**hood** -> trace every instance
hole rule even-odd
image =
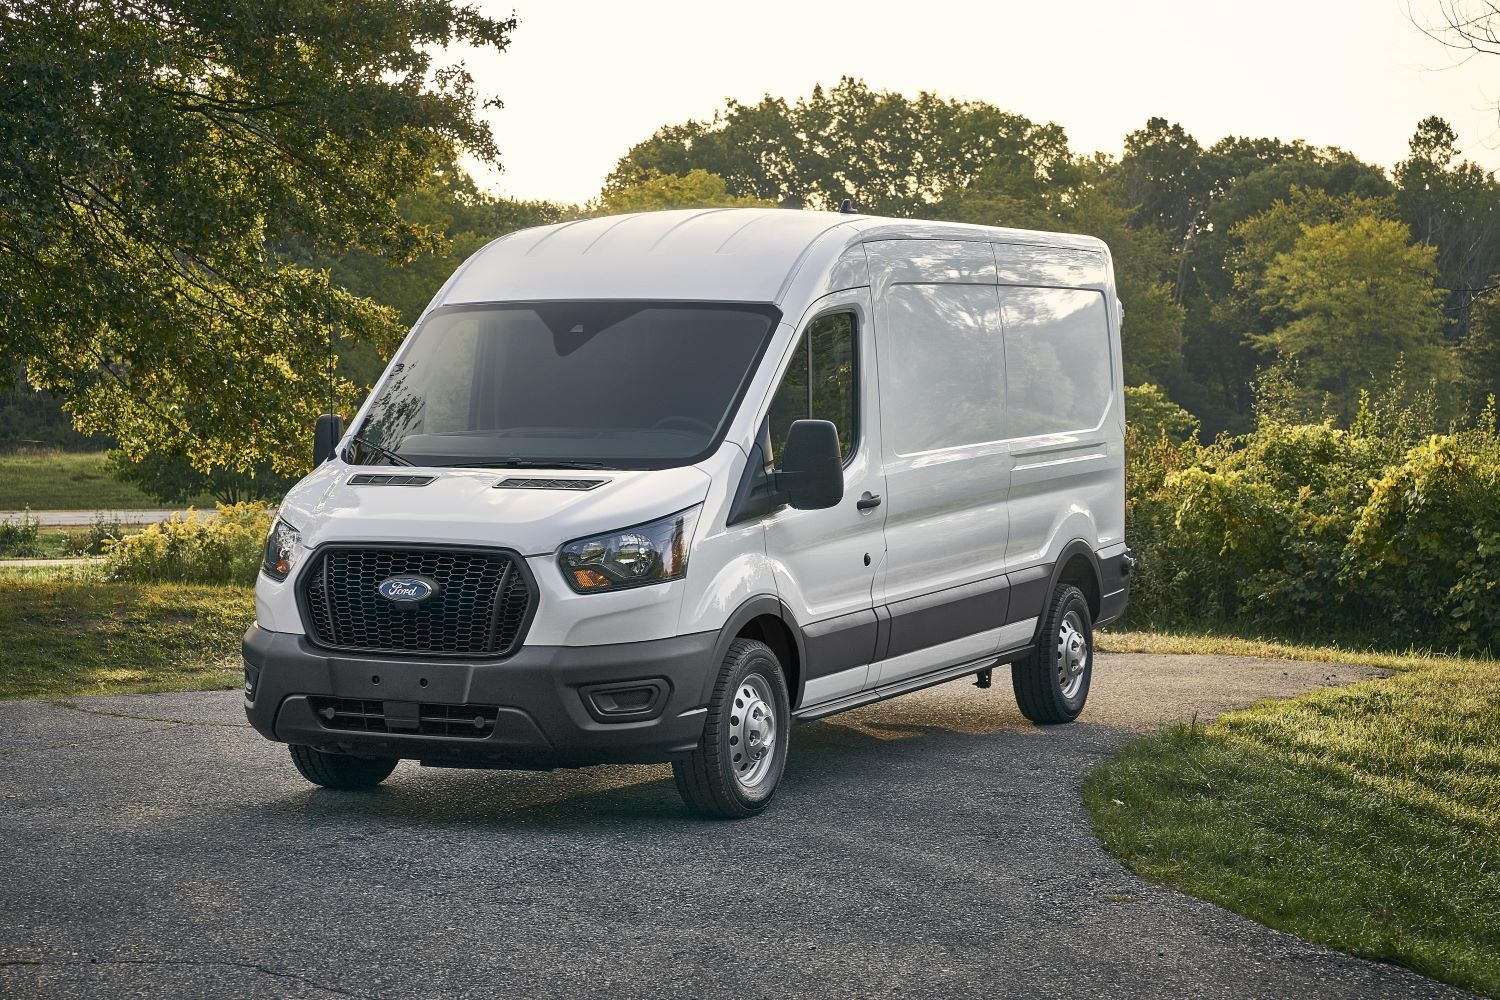
[[[394,541],[493,545],[510,548],[528,556],[550,554],[566,541],[647,522],[704,501],[711,481],[706,473],[695,467],[645,471],[615,471],[466,469],[349,465],[336,461],[321,466],[291,490],[281,506],[281,516],[300,531],[309,548],[330,541]],[[424,485],[360,484],[362,478],[432,478]],[[547,488],[550,481],[602,480],[602,484],[588,490]],[[508,488],[497,488],[505,481],[523,481]]]

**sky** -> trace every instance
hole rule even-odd
[[[761,0],[757,3],[671,2],[613,3],[596,0],[480,0],[492,17],[515,13],[520,23],[505,53],[454,50],[473,73],[479,93],[500,97],[505,108],[487,112],[501,148],[501,172],[475,167],[481,184],[513,197],[581,202],[596,194],[619,156],[663,124],[710,117],[728,96],[751,103],[767,93],[793,99],[849,74],[879,89],[979,100],[1065,128],[1074,151],[1120,154],[1125,134],[1155,115],[1179,122],[1205,146],[1226,135],[1273,136],[1341,147],[1386,168],[1403,158],[1418,120],[1438,113],[1454,126],[1465,155],[1491,170],[1500,169],[1500,56],[1465,62],[1413,26],[1406,0],[1129,0],[990,0],[968,4],[875,0],[854,4]],[[1435,19],[1438,0],[1410,0],[1417,18]]]

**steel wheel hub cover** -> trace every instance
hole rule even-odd
[[[1059,626],[1057,652],[1057,669],[1059,684],[1065,697],[1074,698],[1082,686],[1083,675],[1088,664],[1090,652],[1079,615],[1076,611],[1068,611]]]
[[[769,682],[759,674],[751,674],[743,680],[734,693],[729,709],[730,719],[728,749],[732,769],[739,786],[748,789],[754,788],[762,782],[770,772],[775,759],[777,739],[777,722]]]

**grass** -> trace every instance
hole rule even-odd
[[[0,510],[45,509],[76,510],[158,508],[162,505],[132,486],[115,479],[106,468],[104,452],[28,451],[0,455]]]
[[[1484,663],[1493,661],[1465,659],[1451,654],[1420,649],[1388,650],[1335,642],[1317,643],[1240,635],[1229,633],[1191,633],[1138,631],[1118,632],[1102,631],[1096,636],[1098,649],[1103,652],[1130,653],[1223,655],[1338,663],[1396,670],[1407,670],[1452,663]]]
[[[1391,962],[1472,990],[1500,997],[1500,662],[1419,656],[1378,663],[1406,670],[1387,679],[1324,690],[1226,715],[1207,726],[1180,726],[1137,740],[1087,778],[1083,793],[1101,841],[1137,873],[1285,931],[1367,958]],[[1244,653],[1252,649],[1223,640],[1123,635],[1108,638],[1112,648]],[[1313,650],[1316,659],[1351,660],[1343,651]]]
[[[96,567],[29,570],[17,568],[0,571],[0,636],[6,637],[0,660],[0,699],[31,698],[238,688],[241,682],[240,640],[254,613],[251,587],[149,585],[103,582]]]

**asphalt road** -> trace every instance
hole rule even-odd
[[[137,997],[852,997],[1417,997],[1459,995],[1413,973],[1336,954],[1139,880],[1106,855],[1091,836],[1078,793],[1082,776],[1139,728],[1373,673],[1355,668],[1189,657],[1101,656],[1085,723],[1038,730],[1017,715],[1007,683],[981,692],[963,681],[797,729],[785,782],[770,812],[746,823],[699,822],[683,813],[666,768],[607,768],[539,774],[438,770],[404,764],[377,793],[330,793],[303,784],[281,749],[247,730],[233,692],[0,704],[0,996]]]
[[[173,509],[110,509],[90,510],[46,510],[0,511],[0,521],[29,517],[37,521],[40,527],[76,527],[93,525],[98,519],[117,521],[124,525],[135,526],[168,521],[174,513],[187,513]],[[217,510],[211,508],[199,512],[201,517],[217,517]]]

